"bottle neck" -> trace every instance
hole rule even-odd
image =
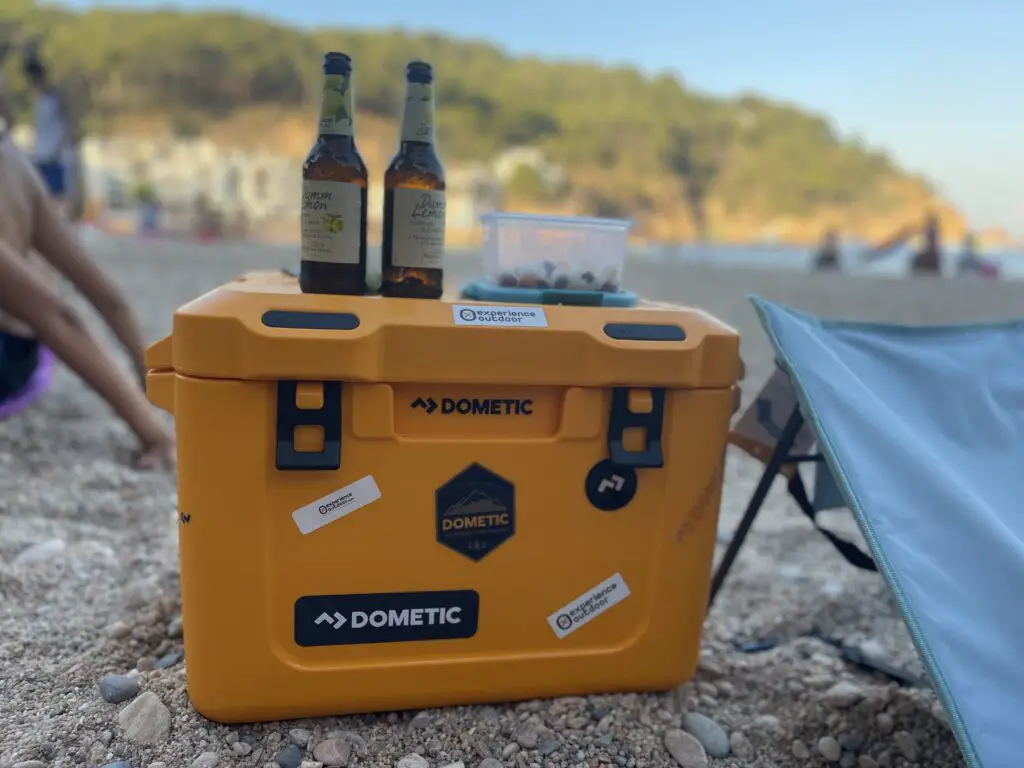
[[[318,130],[319,137],[332,140],[346,138],[351,142],[354,131],[354,103],[351,80],[351,74],[329,74],[325,76],[323,85]]]
[[[406,90],[406,98],[401,129],[400,139],[403,145],[411,143],[415,146],[424,144],[433,145],[435,141],[434,128],[434,97],[432,84],[424,84],[408,82]]]

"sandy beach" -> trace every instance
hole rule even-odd
[[[810,634],[815,628],[922,676],[923,670],[881,576],[850,568],[798,511],[778,482],[706,625],[701,670],[681,691],[659,695],[600,696],[227,727],[204,720],[187,703],[178,589],[174,478],[129,469],[132,436],[72,374],[61,367],[51,392],[32,409],[0,424],[0,768],[283,766],[373,766],[383,768],[604,768],[780,768],[835,765],[844,768],[942,768],[962,765],[959,750],[930,688],[909,688],[845,664],[833,646]],[[1024,314],[1021,285],[974,280],[898,279],[633,263],[627,267],[627,285],[652,298],[699,306],[740,330],[745,363],[744,406],[772,372],[772,352],[746,296],[752,293],[822,315],[914,323],[990,320]],[[90,246],[98,262],[130,293],[151,342],[169,332],[174,308],[248,269],[297,267],[297,249],[234,245],[206,246],[100,238]],[[761,464],[730,449],[721,514],[722,542],[732,530],[760,474]],[[860,537],[847,510],[824,513],[825,524],[855,539]],[[456,257],[448,269],[453,286],[479,269],[472,257]],[[771,637],[777,646],[759,653],[743,653],[733,641]],[[693,750],[679,732],[690,732],[703,748]],[[97,316],[76,299],[93,323]]]

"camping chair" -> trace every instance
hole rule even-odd
[[[787,471],[791,484],[798,464],[813,461],[835,479],[839,505],[850,508],[869,546],[872,560],[893,594],[970,768],[1000,768],[1018,765],[1019,712],[1024,701],[1024,668],[1018,651],[1024,631],[1024,612],[1011,593],[1024,579],[1024,322],[912,327],[820,319],[755,297],[753,302],[794,395],[794,405],[771,450],[763,478],[713,583],[719,588],[775,475]],[[818,443],[820,454],[791,453],[800,440]]]
[[[745,511],[713,577],[708,608],[712,606],[765,500],[775,478],[781,474],[787,478],[787,490],[800,509],[851,565],[866,570],[877,570],[871,558],[855,545],[819,525],[816,513],[845,505],[821,452],[815,451],[816,441],[813,431],[802,414],[794,392],[784,371],[776,366],[775,371],[730,433],[729,441],[766,465]],[[801,464],[814,464],[816,472],[813,501],[808,493],[799,470]],[[781,427],[777,420],[780,415],[783,419]]]

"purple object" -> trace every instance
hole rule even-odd
[[[46,347],[41,345],[38,350],[38,363],[34,372],[24,387],[12,396],[0,403],[0,420],[9,417],[27,408],[41,396],[49,387],[52,381],[56,360],[54,354]]]

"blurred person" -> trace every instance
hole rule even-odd
[[[911,271],[915,274],[941,274],[941,226],[938,216],[932,212],[926,216],[922,229],[923,242],[921,247],[915,254],[911,262]]]
[[[0,403],[21,397],[46,360],[49,349],[92,387],[133,430],[142,446],[135,463],[145,469],[170,468],[174,462],[174,438],[143,393],[146,371],[144,360],[144,337],[132,309],[117,287],[93,264],[77,238],[71,224],[58,209],[36,167],[7,134],[0,137],[0,335]],[[113,356],[29,259],[33,249],[76,287],[95,308],[129,354],[137,377],[135,382],[119,368]]]
[[[839,232],[833,227],[829,227],[823,235],[822,241],[815,256],[815,267],[817,271],[832,271],[840,269]]]
[[[1000,277],[1000,271],[997,265],[977,254],[977,246],[975,234],[969,231],[964,237],[960,255],[957,262],[957,274],[962,275],[976,275],[985,277],[996,278]]]
[[[74,196],[78,191],[78,120],[67,99],[50,81],[47,69],[38,55],[36,44],[27,47],[23,62],[23,72],[30,86],[36,94],[35,107],[35,140],[34,157],[37,168],[51,194],[65,213],[78,206]]]

